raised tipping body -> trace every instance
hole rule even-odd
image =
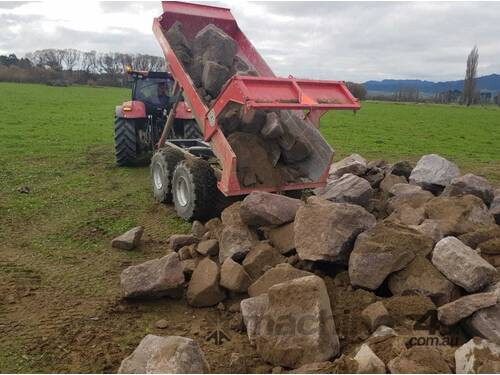
[[[205,141],[209,142],[219,162],[222,171],[217,183],[219,190],[226,196],[246,194],[256,190],[271,191],[294,190],[319,187],[325,184],[330,163],[333,157],[333,151],[318,132],[319,120],[322,114],[331,109],[356,110],[360,108],[358,101],[349,92],[342,81],[323,81],[288,78],[277,78],[269,67],[239,28],[229,9],[177,2],[162,2],[164,14],[154,20],[153,31],[164,53],[170,72],[183,91],[184,99],[192,109],[193,115],[203,132]],[[235,139],[228,132],[221,127],[220,119],[233,107],[238,107],[242,114],[261,109],[279,114],[281,121],[285,117],[289,120],[288,129],[300,141],[310,154],[305,160],[299,160],[293,164],[293,173],[298,173],[301,177],[294,180],[284,178],[282,170],[279,178],[259,181],[255,184],[245,184],[241,172],[243,161],[238,159],[228,140]],[[174,51],[165,34],[177,22],[182,23],[182,32],[191,46],[197,34],[208,25],[214,25],[232,38],[236,44],[236,57],[249,66],[256,76],[233,75],[222,87],[217,96],[207,104],[199,94],[199,90],[188,73],[188,67],[183,64]]]

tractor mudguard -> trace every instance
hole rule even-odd
[[[131,119],[140,118],[146,118],[146,111],[145,104],[140,101],[126,101],[122,105],[116,106],[115,111],[115,117],[120,118],[127,118]]]
[[[179,103],[176,110],[176,119],[189,120],[194,118],[191,108],[188,107],[187,103],[183,101],[184,102],[179,102]]]

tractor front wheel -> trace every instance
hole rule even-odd
[[[217,181],[212,168],[207,161],[200,159],[187,159],[180,162],[176,167],[173,175],[172,188],[174,205],[178,216],[188,221],[199,220],[204,221],[209,219],[216,215],[218,206],[220,192],[217,187]]]
[[[136,163],[138,154],[135,125],[133,121],[122,118],[115,118],[115,151],[116,161],[118,166],[131,166]]]

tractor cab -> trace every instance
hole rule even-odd
[[[169,108],[169,99],[172,93],[173,84],[173,80],[170,74],[166,72],[158,72],[136,71],[129,70],[127,72],[132,81],[132,100],[142,102],[145,104],[147,114],[155,116],[161,115],[164,110]]]
[[[174,101],[173,94],[174,80],[169,72],[137,71],[127,68],[126,72],[132,87],[131,100],[115,107],[115,151],[117,164],[121,166],[132,166],[145,156],[149,156],[159,140],[166,122],[167,114],[172,107]],[[177,107],[176,114],[172,129],[168,135],[168,139],[187,140],[198,140],[203,137],[201,131],[193,117],[191,110],[182,100]]]

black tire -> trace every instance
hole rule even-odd
[[[172,203],[172,177],[176,166],[184,157],[183,153],[170,147],[166,147],[156,152],[155,152],[151,160],[150,169],[150,174],[153,194],[156,200],[163,203]]]
[[[174,171],[172,184],[173,200],[178,216],[189,221],[197,220],[204,221],[210,219],[218,214],[219,203],[221,194],[217,187],[217,181],[213,171],[208,162],[201,159],[186,159],[178,164]]]
[[[183,125],[184,125],[184,138],[187,139],[202,139],[203,135],[201,131],[198,126],[197,122],[193,120],[186,120]]]
[[[115,152],[116,162],[118,166],[133,166],[137,161],[137,153],[138,155],[135,125],[133,121],[122,118],[115,118]]]

